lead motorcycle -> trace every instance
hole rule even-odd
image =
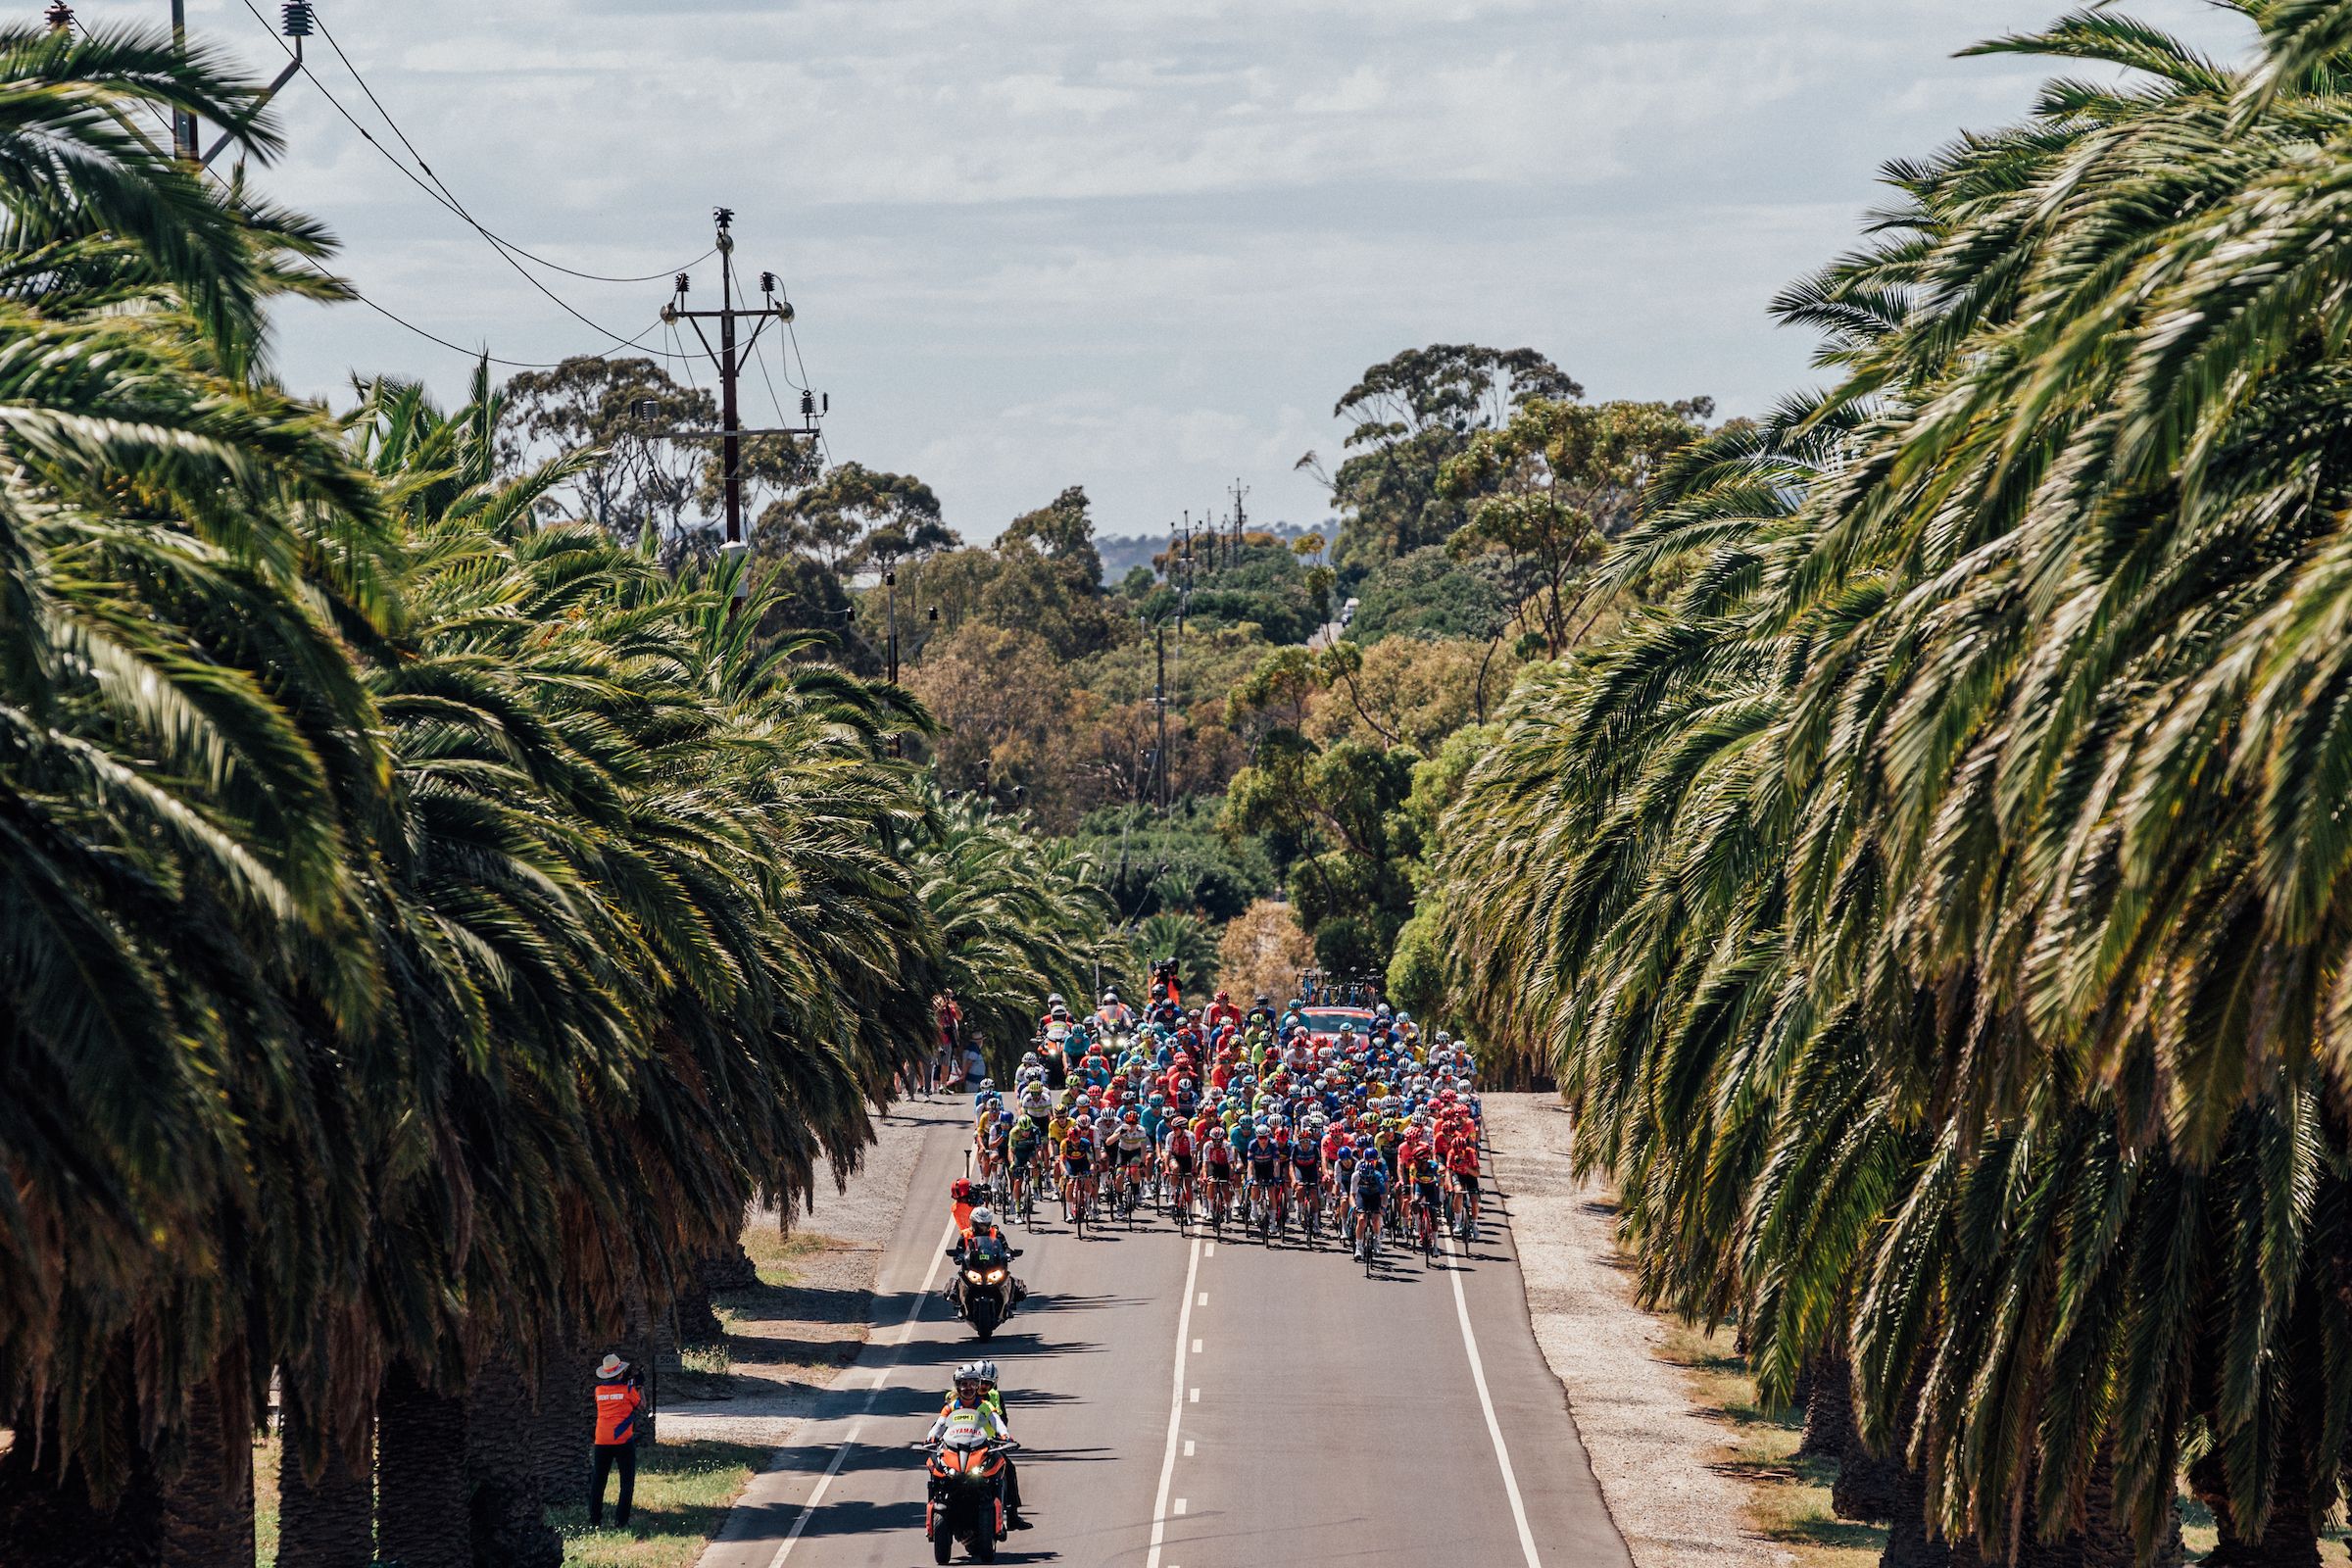
[[[1002,1485],[1006,1453],[1019,1446],[1012,1439],[988,1439],[975,1413],[958,1412],[950,1416],[947,1428],[937,1442],[916,1445],[928,1454],[928,1482],[925,1522],[936,1564],[950,1563],[956,1544],[962,1542],[972,1562],[993,1563],[1006,1529]]]
[[[959,1315],[973,1328],[977,1337],[985,1343],[1009,1316],[1027,1292],[1009,1270],[1012,1260],[1021,1255],[1021,1250],[1008,1248],[1002,1240],[992,1237],[976,1240],[960,1250],[950,1249],[950,1256],[956,1260],[956,1274],[949,1295]]]

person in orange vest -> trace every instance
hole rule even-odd
[[[635,1445],[640,1428],[638,1418],[645,1401],[638,1380],[630,1374],[630,1363],[616,1354],[607,1354],[597,1368],[594,1488],[589,1501],[588,1522],[594,1528],[603,1524],[603,1498],[609,1477],[616,1467],[620,1477],[614,1526],[626,1527],[631,1517],[636,1463]]]
[[[951,1192],[952,1217],[956,1232],[959,1238],[968,1234],[971,1228],[971,1211],[980,1198],[974,1183],[965,1178],[958,1177],[952,1183]]]

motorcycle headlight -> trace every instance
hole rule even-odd
[[[992,1284],[1001,1283],[1006,1278],[1007,1270],[1004,1268],[995,1268],[988,1273],[986,1282]]]
[[[968,1282],[978,1284],[983,1282],[983,1273],[977,1269],[967,1269],[964,1274]]]

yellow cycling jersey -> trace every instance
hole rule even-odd
[[[1056,1114],[1047,1123],[1046,1134],[1048,1142],[1057,1153],[1072,1130],[1073,1124],[1066,1116]]]

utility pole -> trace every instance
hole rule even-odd
[[[1165,817],[1169,808],[1169,798],[1165,643],[1165,622],[1161,621],[1154,624],[1156,663],[1155,698],[1158,737],[1156,762],[1160,814]]]
[[[192,164],[198,160],[197,137],[197,122],[193,114],[175,108],[172,113],[173,156]],[[184,62],[187,53],[185,0],[171,0],[171,21],[174,51]]]
[[[738,391],[739,366],[737,359],[733,288],[731,210],[716,209],[716,245],[720,258],[722,304],[719,316],[722,402],[722,483],[726,513],[726,541],[730,546],[742,544],[742,510]]]
[[[741,442],[744,436],[790,436],[813,441],[820,434],[817,423],[821,413],[829,413],[829,400],[804,388],[801,395],[802,425],[746,429],[740,424],[739,382],[743,365],[769,324],[789,324],[796,315],[788,299],[780,298],[775,272],[761,272],[762,304],[758,309],[734,306],[732,209],[720,206],[713,211],[716,249],[721,270],[721,307],[715,311],[696,311],[685,307],[692,278],[682,271],[673,278],[673,296],[660,313],[664,323],[687,322],[718,370],[721,389],[721,424],[717,430],[673,430],[650,432],[671,440],[718,439],[721,446],[721,473],[725,512],[725,538],[721,554],[733,563],[749,553],[744,536]],[[639,400],[633,411],[641,422],[657,419],[662,410],[654,399]],[[719,342],[714,349],[699,323],[706,318],[717,320]],[[756,320],[749,337],[738,342],[737,323],[742,318]],[[735,592],[737,599],[748,598],[748,578],[738,575]]]

